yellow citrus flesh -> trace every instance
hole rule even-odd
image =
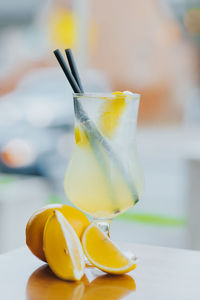
[[[95,223],[91,223],[87,228],[84,233],[82,237],[82,244],[84,252],[89,261],[95,266],[100,269],[108,273],[115,274],[123,274],[133,270],[136,266],[135,262],[130,259],[123,254],[109,238],[109,237],[105,235]]]
[[[81,244],[79,239],[76,233],[73,228],[66,219],[60,211],[55,210],[53,214],[49,218],[45,226],[43,238],[43,243],[45,255],[47,261],[52,271],[60,278],[66,280],[79,280],[83,277],[85,265],[84,256]]]
[[[81,146],[79,147],[84,147],[88,145],[89,144],[88,141],[87,137],[83,129],[80,129],[80,128],[76,126],[75,129],[75,139],[76,145]]]
[[[85,229],[89,224],[89,222],[87,218],[82,212],[75,208],[67,205],[59,204],[52,204],[44,207],[35,212],[31,217],[28,222],[26,228],[26,243],[29,248],[35,256],[44,261],[46,261],[45,255],[43,249],[43,234],[44,228],[48,218],[52,214],[55,209],[59,210],[65,217],[72,226],[76,232],[79,237],[80,238]]]
[[[124,93],[120,92],[113,92],[115,93],[111,93],[116,96],[115,97],[114,99],[109,99],[105,101],[103,107],[103,111],[100,118],[99,126],[103,134],[108,137],[111,137],[115,131],[119,123],[119,119],[123,113],[126,107],[126,96]]]

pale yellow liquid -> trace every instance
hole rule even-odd
[[[75,130],[75,147],[70,161],[67,170],[64,182],[64,186],[66,194],[69,199],[74,205],[94,218],[105,219],[110,219],[132,207],[137,199],[134,198],[132,184],[139,198],[143,187],[143,176],[137,158],[134,142],[126,145],[132,139],[131,134],[134,132],[128,131],[132,124],[125,125],[126,130],[119,134],[119,141],[116,140],[117,135],[115,131],[120,129],[120,118],[126,111],[128,105],[124,96],[120,94],[120,99],[119,97],[111,101],[105,101],[100,103],[102,108],[96,122],[98,127],[102,133],[108,140],[113,149],[116,153],[124,167],[128,176],[128,183],[125,177],[120,171],[119,165],[111,158],[112,154],[108,154],[99,142],[94,141],[95,138],[86,134],[85,129],[77,122]],[[124,118],[125,122],[128,119]]]
[[[111,218],[128,209],[134,205],[134,200],[130,190],[123,178],[118,171],[113,165],[109,165],[110,169],[110,175],[108,179],[90,147],[84,148],[76,146],[67,170],[64,183],[65,191],[70,201],[77,207],[95,218]]]

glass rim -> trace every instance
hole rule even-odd
[[[104,93],[89,92],[85,93],[73,93],[73,98],[95,98],[105,100],[105,98],[108,99],[108,98],[112,99],[116,96],[111,93]],[[127,93],[127,97],[130,96],[130,100],[134,99],[135,100],[140,100],[140,97],[141,95],[137,93],[131,93],[129,96]]]

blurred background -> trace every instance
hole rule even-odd
[[[72,48],[77,60],[85,90],[96,92],[107,92],[117,90],[129,90],[142,94],[137,137],[138,150],[146,181],[145,192],[141,200],[134,208],[115,219],[111,226],[111,235],[115,240],[183,248],[200,249],[200,63],[200,0],[142,0],[138,1],[126,0],[42,0],[15,0],[14,6],[12,0],[0,1],[0,162],[0,253],[7,251],[25,244],[24,230],[26,222],[35,209],[49,203],[60,202],[69,203],[63,191],[63,179],[73,146],[73,122],[72,91],[56,61],[52,51],[57,48]]]

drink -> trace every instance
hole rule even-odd
[[[139,101],[139,95],[130,93],[122,93],[121,92],[106,95],[96,94],[74,94],[75,120],[75,144],[73,154],[68,166],[65,178],[64,187],[69,200],[76,206],[96,219],[105,220],[111,219],[119,214],[132,207],[140,198],[143,187],[143,177],[137,157],[135,139]]]

